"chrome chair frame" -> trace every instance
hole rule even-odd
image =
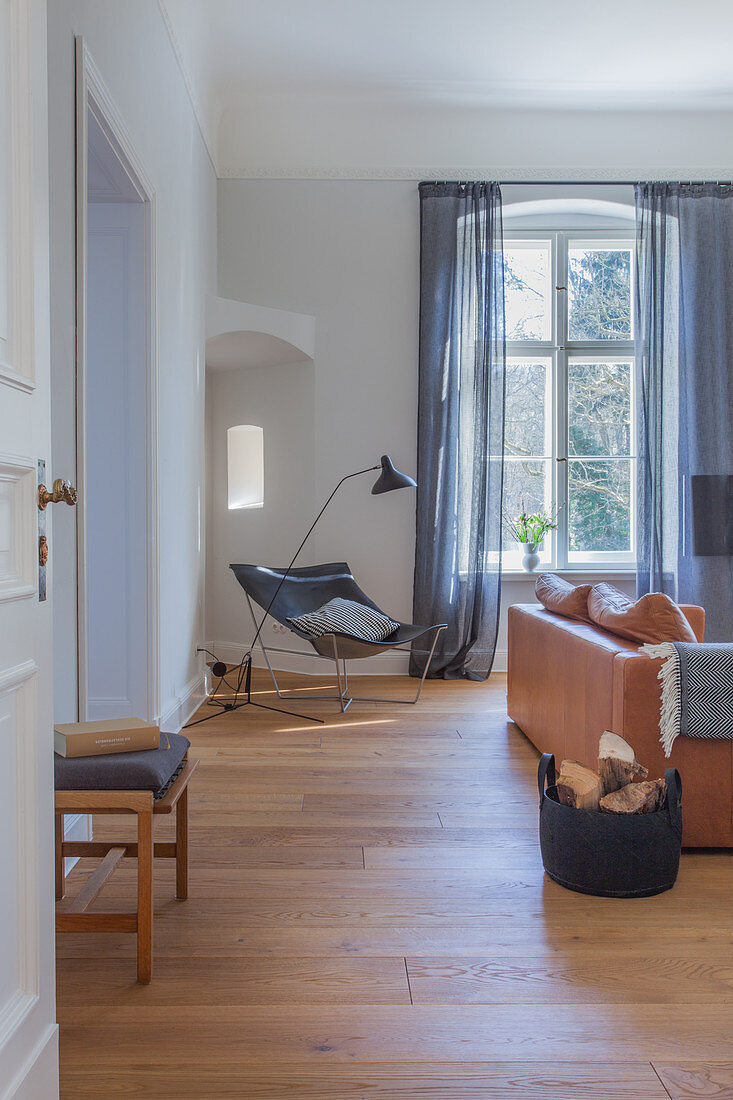
[[[339,702],[343,714],[353,702],[371,702],[413,705],[418,702],[432,659],[440,633],[447,628],[445,624],[440,624],[433,628],[434,634],[427,661],[414,698],[384,698],[358,696],[349,694],[347,660],[339,652],[337,634],[324,635],[323,638],[330,639],[333,649],[333,659],[316,653],[312,655],[316,658],[334,661],[336,673],[336,693],[324,695],[307,694],[308,699]],[[287,693],[282,690],[278,682],[268,654],[268,649],[260,635],[258,642],[279,699],[290,700],[304,697],[302,691],[297,689]],[[258,626],[251,597],[245,590],[247,602],[254,627]],[[302,656],[312,656],[301,651],[282,649],[278,647],[268,647],[274,652],[282,652]],[[399,652],[411,652],[395,645],[392,651]]]

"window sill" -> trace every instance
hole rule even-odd
[[[636,566],[621,567],[617,566],[608,569],[600,568],[581,568],[553,569],[549,566],[544,569],[540,567],[532,573],[528,573],[522,569],[502,569],[502,576],[514,579],[523,578],[530,580],[535,579],[542,572],[551,572],[556,575],[567,578],[576,577],[611,579],[625,579],[634,577],[636,573]]]

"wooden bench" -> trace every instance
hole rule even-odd
[[[181,771],[165,795],[156,801],[151,790],[57,790],[55,794],[55,834],[56,932],[135,932],[137,936],[137,978],[142,984],[151,982],[153,967],[153,858],[171,858],[176,860],[176,898],[185,899],[188,893],[188,784],[199,763],[186,757]],[[64,840],[64,815],[73,813],[96,814],[137,814],[137,843]],[[137,858],[137,910],[133,913],[97,913],[88,911],[100,891],[123,858]],[[65,861],[66,857],[101,858],[101,862],[73,898],[65,899]],[[154,843],[153,820],[157,815],[170,813],[176,811],[175,842]]]

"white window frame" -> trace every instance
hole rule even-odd
[[[524,242],[551,243],[552,293],[551,332],[549,341],[506,341],[506,361],[535,357],[551,361],[552,379],[551,443],[552,461],[551,465],[552,499],[558,509],[558,528],[545,542],[541,565],[548,569],[578,573],[622,572],[634,573],[636,566],[636,490],[637,386],[633,330],[629,341],[571,341],[567,338],[568,326],[567,258],[569,243],[600,249],[605,245],[615,247],[623,241],[631,247],[631,276],[632,294],[635,278],[635,238],[632,230],[614,229],[560,229],[504,230],[504,246],[519,241]],[[568,362],[573,359],[587,362],[617,360],[631,362],[631,443],[629,459],[619,459],[631,462],[631,549],[627,551],[599,551],[573,556],[569,551],[568,522],[568,404]],[[520,572],[520,554],[504,551],[503,573]],[[505,457],[505,463],[515,460]]]

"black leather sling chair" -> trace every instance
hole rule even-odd
[[[275,620],[309,643],[320,657],[329,658],[335,662],[337,694],[316,696],[307,691],[307,698],[338,701],[343,713],[353,701],[363,701],[413,704],[418,701],[440,633],[446,628],[446,623],[427,626],[403,623],[384,641],[374,642],[335,632],[314,638],[294,627],[288,620],[315,610],[333,598],[338,597],[360,603],[385,614],[358,586],[347,563],[341,562],[291,569],[283,582],[284,569],[235,563],[230,566],[245,592],[255,629],[257,624],[252,601],[266,610]],[[428,658],[414,699],[376,699],[372,697],[357,697],[349,693],[347,661],[372,656],[382,652],[407,646],[424,635],[432,635]],[[270,661],[267,648],[260,636],[259,643],[279,699],[299,698],[299,692],[284,693],[278,683]]]

